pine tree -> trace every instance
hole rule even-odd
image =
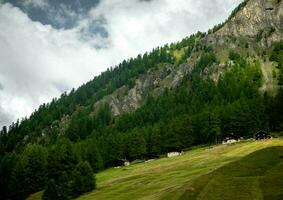
[[[31,193],[36,192],[44,188],[47,178],[47,153],[44,148],[38,145],[29,145],[24,152],[22,160],[24,168],[25,182],[26,183],[28,188],[28,192]]]
[[[73,182],[72,189],[72,194],[75,198],[76,197],[86,192],[93,191],[91,190],[95,189],[95,180],[92,169],[89,163],[87,162],[80,162],[76,167],[72,173],[72,184]]]
[[[139,133],[138,130],[139,129],[135,129],[130,133],[127,146],[128,151],[127,149],[128,156],[131,160],[142,159],[146,154],[146,142],[144,138],[144,135]]]
[[[63,140],[59,140],[55,146],[53,146],[49,153],[47,160],[48,160],[48,174],[49,178],[53,178],[56,182],[60,176],[63,172],[67,172],[65,173],[70,174],[75,167],[78,161],[77,155],[74,151],[72,144],[68,139],[61,139]]]
[[[52,180],[49,180],[44,191],[42,198],[44,200],[59,200],[58,193],[58,189],[56,184],[55,183],[54,179],[50,179]]]

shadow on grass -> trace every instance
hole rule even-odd
[[[194,181],[192,185],[187,187],[179,200],[194,200],[192,199],[205,200],[207,199],[212,200],[237,200],[258,200],[262,199],[275,200],[283,200],[283,147],[281,146],[264,149],[253,153],[239,160],[229,164],[209,174],[204,175]]]

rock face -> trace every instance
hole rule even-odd
[[[247,38],[257,40],[257,42],[261,41],[260,45],[270,45],[272,42],[282,40],[283,38],[283,0],[248,0],[246,5],[241,8],[221,29],[210,35],[206,36],[206,42],[212,44],[217,44],[222,45],[227,42],[227,38],[232,38],[230,37],[239,38]]]
[[[101,100],[97,102],[94,106],[95,111],[101,104],[108,103],[110,106],[115,117],[116,116],[125,113],[134,111],[140,107],[145,101],[146,97],[151,96],[155,97],[160,95],[167,89],[173,89],[177,87],[183,78],[190,70],[192,65],[186,63],[179,66],[169,64],[165,64],[161,66],[157,69],[148,71],[148,73],[142,75],[135,81],[135,85],[130,89],[124,86],[115,91],[113,94],[106,96]]]

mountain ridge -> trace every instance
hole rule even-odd
[[[222,28],[215,33],[212,34],[212,38],[208,36],[208,40],[214,38],[218,39],[218,43],[221,44],[225,43],[224,39],[231,37],[246,37],[257,40],[259,36],[266,36],[261,38],[260,44],[264,46],[271,46],[272,42],[278,41],[282,40],[282,33],[283,29],[282,24],[283,18],[282,14],[283,10],[283,6],[282,1],[264,0],[251,0],[247,1],[244,1],[244,5],[234,16],[230,17],[229,22],[224,24]],[[215,43],[215,41],[210,40],[209,43]]]
[[[283,40],[283,2],[276,3],[272,3],[268,0],[251,0],[247,1],[244,1],[239,7],[237,12],[229,17],[229,21],[225,22],[217,31],[207,35],[202,40],[203,43],[209,46],[226,46],[226,48],[236,48],[237,43],[248,43],[252,40],[258,40],[259,34],[270,34],[260,38],[260,41],[256,41],[256,45],[250,48],[257,48],[257,44],[270,47],[273,42],[277,42]],[[102,101],[110,104],[113,110],[112,111],[115,116],[129,111],[133,111],[139,107],[142,103],[142,94],[137,91],[141,82],[140,80],[129,92],[129,95],[125,98],[130,99],[132,95],[133,103],[133,107],[127,109],[128,105],[130,102],[124,99],[120,100],[111,95],[105,97]],[[179,81],[182,80],[182,76],[188,73],[194,64],[194,62],[189,60],[189,57],[187,61],[191,64],[185,64],[180,67],[180,69],[175,69],[178,67],[174,67],[177,74],[181,74],[181,76],[176,76],[175,77],[174,85],[177,86]],[[272,33],[264,33],[261,31],[264,30],[270,31],[272,29]],[[253,15],[250,13],[256,10],[257,15]],[[169,74],[170,77],[175,75]],[[274,30],[271,28],[277,27]],[[118,107],[125,107],[122,109]],[[102,102],[95,104],[98,105]],[[268,9],[272,8],[272,10]]]

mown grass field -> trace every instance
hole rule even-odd
[[[145,163],[141,163],[117,169],[111,168],[96,175],[97,183],[97,189],[78,198],[81,200],[151,200],[163,199],[161,200],[210,199],[259,199],[283,199],[283,157],[283,140],[277,139],[272,140],[244,142],[228,146],[222,145],[211,147],[200,148],[189,151],[178,157],[172,158],[164,158]],[[29,200],[40,199],[42,193],[36,193],[29,198]]]

